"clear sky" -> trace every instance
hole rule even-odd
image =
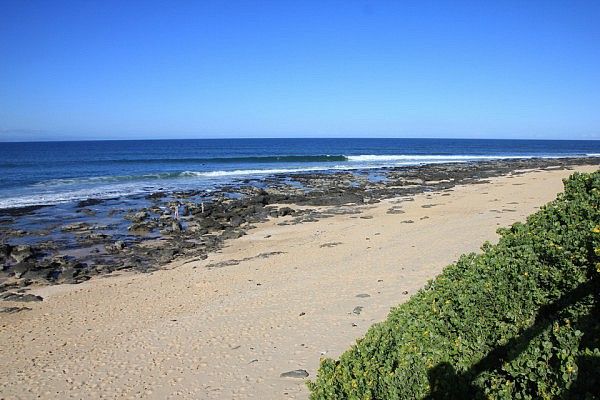
[[[130,138],[257,137],[462,137],[600,139],[600,1],[390,1],[139,1],[50,1],[0,0],[0,140]]]

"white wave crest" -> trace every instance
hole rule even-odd
[[[501,159],[531,158],[535,156],[527,155],[501,155],[497,156],[485,155],[358,155],[354,156],[347,156],[348,160],[352,162],[369,162],[402,161],[409,161],[420,162],[437,161],[454,160],[458,161],[465,160],[478,160]]]
[[[181,176],[188,177],[209,177],[207,178],[216,177],[238,176],[251,175],[265,175],[287,173],[303,172],[330,169],[332,167],[318,166],[313,167],[297,168],[264,169],[255,169],[233,170],[203,171],[205,172],[197,171],[185,171],[181,173]]]

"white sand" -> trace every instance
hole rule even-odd
[[[416,196],[414,201],[389,201],[361,208],[362,214],[347,214],[299,225],[277,226],[287,219],[276,219],[260,225],[245,237],[228,242],[227,248],[203,261],[173,263],[170,269],[148,274],[126,274],[95,279],[82,284],[39,288],[34,291],[46,298],[43,302],[24,304],[34,309],[16,314],[0,314],[0,399],[54,398],[153,398],[160,399],[181,398],[218,399],[241,398],[306,398],[308,394],[303,379],[279,378],[281,372],[305,368],[314,379],[321,356],[338,357],[375,322],[384,320],[390,308],[404,301],[464,252],[477,251],[485,240],[496,241],[495,229],[523,219],[562,190],[562,180],[573,171],[551,170],[497,178],[488,183],[456,187],[453,191]],[[207,264],[251,258],[236,265],[207,269]],[[400,206],[405,214],[386,214],[392,206]],[[284,252],[264,258],[255,256],[272,252]],[[356,306],[364,307],[359,315],[352,313]],[[0,306],[24,305],[0,301]],[[574,167],[585,172],[597,167]],[[365,293],[371,297],[355,297]]]

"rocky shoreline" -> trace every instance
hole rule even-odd
[[[276,175],[260,180],[243,180],[211,192],[193,191],[169,193],[157,192],[131,202],[127,199],[91,199],[75,204],[68,215],[61,215],[61,208],[49,217],[44,211],[47,207],[32,207],[0,210],[0,299],[13,302],[42,301],[40,297],[25,293],[32,286],[83,282],[95,276],[125,270],[152,272],[177,259],[205,259],[208,254],[222,248],[225,240],[238,238],[259,223],[268,219],[292,216],[281,223],[292,224],[309,222],[341,213],[360,212],[351,206],[377,203],[384,199],[407,196],[424,192],[450,190],[456,185],[485,182],[487,178],[534,169],[555,168],[565,169],[577,165],[598,165],[598,158],[580,158],[499,160],[473,163],[434,164],[369,170]],[[3,312],[27,311],[27,307],[6,307]],[[402,212],[392,207],[388,213]]]

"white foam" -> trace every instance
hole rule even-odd
[[[94,198],[103,199],[144,193],[148,191],[140,187],[127,186],[129,187],[100,187],[96,188],[75,190],[60,192],[50,192],[24,195],[4,198],[0,198],[0,208],[10,208],[40,205],[53,205]]]
[[[181,173],[181,176],[194,177],[221,177],[234,176],[257,175],[264,175],[285,173],[289,173],[313,171],[331,169],[329,166],[313,166],[315,167],[295,168],[265,169],[230,170],[208,171],[201,172],[199,171],[185,171]]]
[[[422,162],[446,160],[455,160],[459,161],[478,160],[501,159],[531,158],[534,156],[526,155],[510,155],[512,156],[504,155],[499,156],[473,155],[357,155],[355,156],[347,156],[348,160],[352,162],[370,162],[393,161],[409,161]]]
[[[125,175],[103,176],[98,176],[74,178],[62,178],[52,179],[36,183],[30,186],[39,187],[45,187],[49,188],[54,187],[84,185],[105,183],[114,183],[130,181],[153,180],[171,178],[175,178],[179,175],[176,173],[168,173],[161,173],[137,175]]]

